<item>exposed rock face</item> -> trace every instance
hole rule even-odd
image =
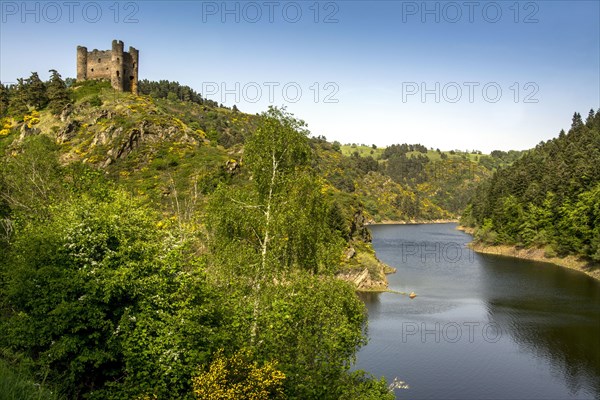
[[[353,284],[358,291],[388,291],[387,274],[395,273],[396,269],[389,266],[379,260],[376,256],[375,252],[370,244],[366,244],[360,241],[356,240],[343,252],[344,260],[338,273],[336,274],[337,278],[344,280]]]
[[[366,267],[362,269],[358,269],[350,271],[346,271],[336,274],[337,278],[341,279],[348,282],[353,283],[357,290],[362,291],[386,291],[388,287],[387,285],[387,281],[384,276],[383,279],[374,279],[368,269]]]
[[[73,121],[68,122],[66,126],[62,129],[57,132],[56,142],[61,144],[66,142],[74,138],[77,132],[81,125],[79,121],[75,120],[71,120]]]
[[[229,174],[234,174],[239,171],[240,167],[239,163],[235,160],[231,159],[226,162],[226,169]]]
[[[179,141],[196,144],[198,142],[187,134],[175,126],[163,127],[143,120],[138,126],[131,129],[124,135],[123,128],[115,128],[111,126],[97,134],[91,144],[109,144],[119,137],[118,144],[107,152],[108,158],[104,161],[103,166],[106,167],[118,160],[126,157],[144,142],[157,142],[171,138],[179,137]]]
[[[346,258],[346,260],[349,260],[355,256],[356,252],[356,251],[353,247],[349,247],[345,252],[344,254]]]
[[[142,125],[139,129],[132,129],[127,136],[125,140],[118,149],[116,154],[116,158],[119,159],[126,157],[133,150],[138,147],[144,133],[144,129]]]
[[[67,122],[73,110],[73,106],[72,103],[68,103],[65,107],[61,113],[60,118],[62,122]]]
[[[362,211],[362,209],[358,209],[354,214],[350,230],[350,234],[351,238],[356,238],[366,243],[371,243],[371,236],[370,232],[366,226],[368,222]]]
[[[93,124],[97,124],[100,120],[105,119],[109,119],[113,118],[114,114],[111,111],[104,109],[99,114],[95,119]]]
[[[24,123],[21,127],[21,133],[18,139],[18,143],[22,143],[26,137],[32,136],[40,134],[40,130],[37,128],[33,127],[29,127],[28,124]]]
[[[116,137],[122,134],[123,130],[122,128],[115,129],[113,125],[105,130],[100,132],[95,135],[91,143],[91,148],[100,145],[105,145],[110,143],[113,137]],[[109,150],[110,155],[112,154],[112,150],[113,149]]]

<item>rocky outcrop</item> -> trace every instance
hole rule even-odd
[[[347,261],[351,259],[355,256],[356,252],[356,250],[351,246],[347,249],[346,250],[344,254]]]
[[[125,158],[132,151],[137,148],[142,140],[144,133],[144,123],[139,129],[133,129],[126,135],[125,139],[117,149],[116,151],[115,158],[118,159]]]
[[[237,173],[240,169],[240,165],[236,160],[232,159],[231,159],[226,162],[226,172],[232,175]]]
[[[106,145],[111,143],[113,137],[117,137],[123,135],[123,128],[116,128],[113,126],[111,126],[105,130],[101,131],[95,135],[92,141],[90,146],[93,147],[100,145]],[[108,151],[112,154],[112,149]]]
[[[337,274],[336,277],[343,280],[351,283],[355,286],[357,290],[362,291],[383,291],[387,290],[387,281],[376,280],[372,278],[368,268],[364,268],[356,270],[346,271]]]
[[[30,127],[27,123],[23,123],[20,131],[21,133],[18,139],[18,143],[22,143],[26,137],[37,135],[41,133],[39,129],[34,127]]]
[[[105,109],[101,111],[99,115],[95,118],[93,123],[96,124],[103,119],[111,120],[110,119],[114,117],[114,113],[106,109]]]
[[[138,126],[131,129],[125,134],[122,127],[118,128],[111,126],[95,135],[92,145],[99,144],[108,144],[116,142],[116,146],[108,150],[106,159],[103,164],[105,168],[117,160],[125,158],[143,143],[148,142],[157,142],[165,140],[177,138],[179,142],[198,143],[195,139],[183,132],[176,126],[163,127],[143,120]]]
[[[72,103],[68,103],[62,111],[60,115],[60,120],[63,122],[67,122],[70,116],[73,111],[73,107]]]
[[[71,120],[61,129],[57,132],[56,137],[56,143],[62,144],[69,141],[75,137],[81,125],[78,120]]]
[[[362,209],[359,208],[354,214],[351,224],[350,231],[350,237],[360,240],[366,243],[371,243],[371,236],[370,232],[367,227],[368,221],[363,212]]]
[[[339,272],[335,276],[345,281],[352,283],[358,291],[387,291],[388,289],[386,274],[394,273],[396,270],[380,261],[375,255],[375,253],[370,244],[355,242],[344,251],[344,261]]]

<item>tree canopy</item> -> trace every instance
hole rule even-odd
[[[479,238],[493,242],[542,247],[546,246],[551,253],[580,255],[599,262],[600,258],[600,113],[591,110],[584,124],[579,113],[574,113],[571,129],[565,134],[562,130],[557,138],[541,143],[510,166],[497,171],[488,182],[482,184],[463,215],[464,223],[481,228]]]

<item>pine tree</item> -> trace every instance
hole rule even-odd
[[[43,81],[42,82],[37,73],[38,72],[32,72],[31,76],[27,79],[26,92],[26,98],[27,104],[34,107],[39,110],[44,108],[48,102],[48,97],[46,91],[46,86]]]
[[[486,219],[491,220],[499,242],[535,246],[547,246],[558,254],[572,254],[600,260],[600,231],[597,227],[600,216],[599,190],[600,174],[600,134],[599,113],[591,110],[584,126],[579,113],[574,113],[572,127],[568,134],[561,130],[558,138],[540,144],[510,166],[497,171],[489,181],[481,186],[480,192],[471,201],[471,206],[464,215],[475,220],[481,231],[480,237],[487,236],[483,225]]]
[[[577,112],[575,112],[573,116],[572,121],[571,129],[575,129],[580,127],[583,126],[583,123],[581,115]]]
[[[17,118],[22,118],[29,111],[27,105],[27,84],[23,78],[17,78],[17,84],[11,91],[9,97],[9,114]]]
[[[8,88],[1,83],[0,84],[0,117],[4,116],[8,111],[9,101],[9,95]]]
[[[593,125],[594,121],[595,113],[592,107],[589,112],[586,121],[586,126],[590,127]]]
[[[52,114],[56,115],[60,114],[65,107],[70,101],[65,82],[62,79],[60,74],[55,70],[53,69],[49,71],[51,74],[50,80],[47,85],[47,96],[49,101],[48,106],[49,109]]]

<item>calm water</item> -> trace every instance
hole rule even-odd
[[[404,292],[415,291],[419,296],[412,300],[405,296],[390,293],[362,295],[369,309],[369,344],[358,353],[357,367],[391,380],[397,377],[410,385],[410,389],[395,391],[399,399],[600,399],[600,283],[583,274],[547,264],[498,256],[475,254],[465,246],[472,237],[455,230],[456,224],[432,225],[392,225],[372,227],[373,243],[378,257],[384,262],[397,268],[397,273],[388,276],[391,289]]]

